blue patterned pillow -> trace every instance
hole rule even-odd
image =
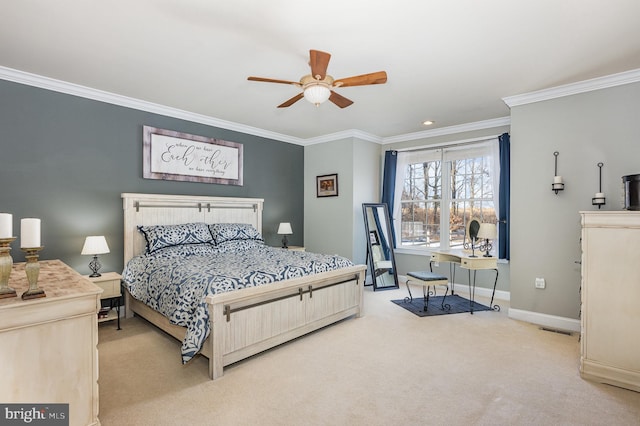
[[[260,234],[251,224],[237,223],[218,223],[209,225],[209,228],[216,244],[220,244],[224,242],[236,240],[263,240]]]
[[[152,253],[163,248],[186,244],[213,243],[213,238],[206,223],[189,223],[187,224],[171,225],[139,226],[138,228],[144,235],[147,242],[147,253]]]
[[[226,241],[215,246],[218,250],[219,253],[237,253],[246,251],[251,250],[256,248],[265,247],[264,241],[260,240],[246,240],[234,240]]]

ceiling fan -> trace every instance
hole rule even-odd
[[[310,60],[311,74],[303,76],[298,82],[250,76],[247,80],[254,81],[287,84],[293,85],[302,89],[302,92],[288,100],[278,106],[278,108],[288,107],[304,97],[310,102],[317,106],[328,100],[341,108],[347,107],[354,102],[332,90],[339,87],[359,86],[377,84],[384,84],[387,80],[387,75],[385,71],[382,71],[339,79],[335,79],[326,73],[331,55],[328,53],[316,50],[310,50]]]

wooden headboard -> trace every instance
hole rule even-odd
[[[264,200],[255,198],[238,198],[174,195],[123,193],[124,225],[124,265],[133,257],[144,252],[146,243],[144,237],[137,227],[141,225],[165,225],[197,222],[212,223],[250,223],[262,234],[262,214]]]

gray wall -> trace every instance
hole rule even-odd
[[[382,166],[384,158],[379,144],[369,142],[356,139],[354,141],[354,154],[353,175],[354,189],[352,205],[353,211],[353,239],[354,243],[353,254],[353,258],[356,263],[362,264],[366,264],[367,239],[364,222],[364,217],[362,207],[362,203],[379,203],[381,196]]]
[[[305,162],[304,166],[305,184],[304,200],[305,204],[305,236],[304,245],[308,251],[323,253],[336,254],[351,258],[353,254],[351,198],[353,194],[352,171],[353,149],[351,139],[318,144],[305,147]],[[338,196],[316,198],[316,176],[338,173]]]
[[[514,107],[511,112],[511,220],[512,244],[510,280],[512,308],[575,319],[579,318],[580,306],[580,266],[574,262],[580,259],[580,210],[597,210],[590,200],[598,190],[598,162],[603,162],[603,190],[608,198],[602,210],[620,210],[623,206],[621,176],[640,173],[640,82]],[[558,151],[558,173],[565,177],[565,190],[556,195],[550,190],[554,172],[554,151]],[[535,277],[545,277],[548,286],[543,290],[534,288]]]
[[[348,138],[342,140],[312,145],[305,147],[305,245],[307,250],[322,253],[339,254],[353,260],[357,264],[365,264],[366,244],[362,208],[362,202],[379,202],[380,158],[380,145],[355,138]],[[316,176],[338,173],[339,197],[316,197]]]
[[[100,256],[104,271],[121,271],[123,267],[123,214],[120,193],[126,192],[246,197],[264,198],[263,233],[267,244],[278,245],[280,238],[276,233],[278,222],[290,221],[295,232],[290,237],[291,245],[302,245],[304,238],[303,170],[304,147],[113,105],[0,80],[0,211],[13,213],[14,234],[19,238],[12,246],[12,254],[16,262],[25,260],[19,243],[20,219],[24,217],[42,218],[42,259],[60,259],[82,273],[88,273],[89,257],[79,255],[86,235],[105,235],[112,253]],[[244,147],[244,186],[235,186],[142,179],[142,125],[151,126],[242,143]],[[210,94],[211,102],[219,102],[214,94]]]

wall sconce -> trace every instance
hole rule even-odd
[[[552,190],[554,191],[557,196],[558,192],[559,191],[564,190],[564,185],[562,176],[558,175],[557,164],[559,152],[555,151],[553,154],[555,157],[555,172],[552,186]]]
[[[292,230],[291,225],[290,223],[280,223],[278,229],[277,234],[282,235],[284,235],[282,241],[282,248],[288,249],[288,244],[287,235],[293,234]]]
[[[594,198],[592,198],[592,205],[597,205],[599,209],[600,209],[602,205],[606,204],[606,200],[605,195],[602,191],[602,171],[603,163],[599,162],[597,165],[599,169],[599,192],[596,193]]]

